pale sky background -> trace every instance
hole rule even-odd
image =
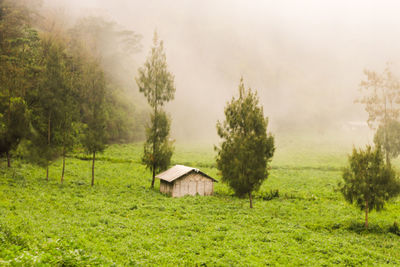
[[[244,76],[245,84],[258,91],[265,115],[270,117],[271,130],[278,132],[289,132],[305,128],[319,134],[331,131],[340,131],[348,121],[364,122],[367,116],[362,105],[353,103],[359,94],[358,89],[365,68],[382,72],[387,62],[392,62],[395,73],[400,59],[400,1],[269,1],[255,0],[239,1],[229,0],[171,1],[155,0],[143,1],[121,0],[47,0],[46,5],[64,6],[66,13],[77,16],[102,15],[143,36],[142,42],[143,50],[137,56],[137,64],[142,65],[148,53],[155,28],[164,42],[170,71],[174,73],[177,91],[175,100],[167,106],[173,120],[172,130],[175,138],[211,136],[216,137],[216,121],[223,118],[223,109],[229,99],[236,94],[240,77]]]

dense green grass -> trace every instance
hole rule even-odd
[[[150,173],[139,163],[143,147],[139,144],[110,146],[96,164],[96,179],[94,188],[90,188],[90,161],[84,160],[86,156],[78,154],[67,160],[66,180],[63,186],[59,184],[61,162],[56,162],[51,168],[51,181],[46,183],[44,170],[20,161],[15,162],[12,170],[6,170],[4,163],[0,170],[0,265],[129,265],[285,265],[400,265],[400,236],[388,231],[395,221],[400,221],[400,203],[398,199],[388,204],[384,212],[370,214],[370,231],[363,230],[363,213],[344,202],[341,196],[335,189],[351,147],[341,147],[334,144],[321,147],[281,142],[272,163],[271,175],[256,195],[255,208],[251,210],[247,199],[237,199],[226,185],[219,183],[215,185],[215,195],[210,197],[195,197],[171,198],[160,194],[157,189],[149,189]],[[213,146],[209,144],[189,145],[179,144],[176,149],[172,162],[198,167],[213,177],[220,179],[215,166]],[[279,197],[267,201],[262,198],[272,190],[279,190]]]

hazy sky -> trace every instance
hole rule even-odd
[[[400,60],[400,15],[400,1],[244,1],[222,0],[181,1],[84,0],[48,0],[48,4],[57,5],[64,3],[67,13],[83,16],[100,14],[117,22],[127,28],[143,35],[143,50],[137,57],[138,64],[142,64],[147,56],[155,28],[164,41],[170,70],[174,73],[177,91],[175,101],[168,105],[168,109],[173,116],[173,131],[176,136],[202,136],[211,132],[215,135],[215,124],[217,119],[222,119],[225,103],[236,93],[239,80],[243,74],[246,85],[258,91],[265,115],[269,116],[272,129],[285,129],[287,125],[302,126],[309,124],[312,129],[322,129],[327,126],[338,127],[347,121],[365,121],[366,115],[361,105],[354,103],[365,68],[382,71],[388,61],[393,62],[394,69]]]

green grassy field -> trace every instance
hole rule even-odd
[[[44,170],[17,160],[12,170],[7,170],[4,163],[0,168],[0,265],[24,266],[29,265],[51,266],[60,265],[171,265],[208,266],[235,265],[400,265],[400,236],[388,231],[395,221],[400,221],[400,199],[390,202],[382,213],[371,212],[369,232],[363,229],[363,213],[344,202],[341,193],[334,191],[341,176],[341,169],[346,163],[351,146],[326,145],[318,147],[282,141],[272,162],[270,176],[256,195],[255,208],[251,210],[247,199],[237,199],[226,185],[217,182],[214,196],[173,198],[162,195],[158,192],[158,182],[155,190],[149,189],[150,173],[140,163],[142,144],[113,145],[97,160],[95,186],[90,188],[90,161],[84,160],[84,155],[77,155],[67,161],[66,180],[63,186],[59,184],[61,162],[54,163],[50,170],[51,181],[46,183]],[[212,144],[187,145],[178,143],[172,162],[197,167],[219,180],[218,172],[215,167],[214,153]],[[272,190],[279,190],[279,196],[270,200],[262,199]]]

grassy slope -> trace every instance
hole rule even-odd
[[[349,265],[370,264],[381,264],[400,265],[400,236],[389,233],[388,229],[395,220],[400,221],[400,200],[392,201],[384,212],[370,214],[370,232],[363,231],[363,213],[343,202],[339,193],[334,191],[341,174],[340,169],[346,162],[346,154],[350,147],[331,146],[316,148],[301,144],[283,143],[278,149],[272,165],[271,175],[261,188],[259,195],[278,188],[281,197],[268,201],[256,198],[254,210],[248,209],[248,199],[237,199],[223,183],[217,183],[214,197],[187,197],[176,199],[164,196],[149,188],[151,174],[140,164],[141,144],[111,146],[101,157],[96,166],[96,183],[94,188],[90,188],[90,162],[78,159],[68,159],[65,185],[58,184],[61,163],[57,162],[51,169],[52,180],[48,183],[44,181],[44,170],[18,161],[14,170],[8,171],[2,166],[0,176],[0,264],[30,265],[35,263],[75,265],[89,264],[192,265],[253,265],[280,264],[301,265],[344,264]],[[218,173],[215,167],[212,145],[178,145],[172,162],[196,166],[218,179]]]

